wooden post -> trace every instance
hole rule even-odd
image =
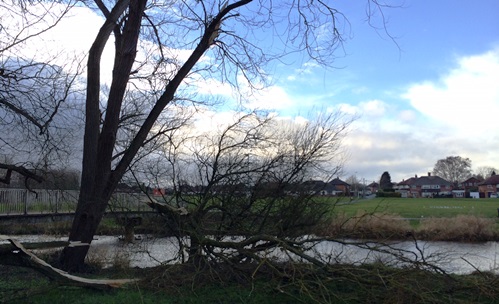
[[[27,215],[28,211],[28,197],[29,195],[28,190],[25,190],[24,193],[24,214]]]

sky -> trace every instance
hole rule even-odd
[[[349,152],[344,178],[354,175],[361,180],[378,181],[383,171],[388,171],[394,182],[431,172],[436,162],[448,156],[458,156],[470,158],[474,169],[483,166],[499,168],[499,133],[496,127],[496,120],[499,114],[499,1],[455,1],[441,0],[437,1],[416,0],[404,2],[402,7],[384,10],[388,35],[382,29],[376,30],[367,24],[360,0],[345,9],[351,25],[352,38],[344,44],[345,54],[335,60],[336,69],[325,70],[313,65],[306,66],[293,70],[287,68],[280,71],[282,75],[278,85],[290,100],[283,101],[282,116],[305,111],[309,107],[340,107],[345,111],[359,116],[347,138],[346,142]]]
[[[365,12],[365,1],[344,1],[337,1],[338,8],[348,19],[350,27],[346,29],[347,39],[342,47],[336,50],[333,68],[324,68],[299,56],[285,64],[275,64],[270,71],[273,84],[261,92],[251,106],[274,112],[279,116],[293,118],[317,110],[337,109],[357,117],[344,142],[348,155],[342,178],[346,179],[353,175],[367,182],[378,181],[383,171],[388,171],[394,182],[431,172],[436,162],[448,156],[458,156],[470,158],[474,169],[483,166],[499,168],[499,133],[495,127],[499,111],[499,0],[468,1],[464,0],[416,0],[394,1],[401,6],[383,9],[386,30],[378,15],[373,16],[372,25],[368,24]],[[39,49],[53,45],[65,50],[64,59],[72,53],[87,52],[103,18],[84,8],[73,10],[70,18],[46,34],[45,45],[32,50],[33,57],[45,55]],[[217,115],[210,115],[211,119],[226,117],[230,111],[219,107]],[[215,89],[220,94],[230,95],[226,87],[220,86]],[[112,58],[102,61],[110,71]],[[212,88],[218,85],[209,83]]]

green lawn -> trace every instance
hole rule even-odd
[[[375,198],[373,199],[363,199],[346,204],[338,204],[333,211],[336,213],[344,213],[348,216],[352,216],[363,211],[369,213],[374,212],[378,213],[397,214],[403,217],[408,218],[448,217],[454,217],[458,215],[472,215],[489,218],[498,218],[499,199],[452,199],[420,198],[416,199],[408,198]]]

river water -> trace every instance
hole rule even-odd
[[[361,242],[354,240],[342,240],[346,243],[359,243],[359,245],[345,244],[336,242],[324,241],[315,245],[309,253],[333,263],[361,264],[379,262],[395,266],[401,266],[410,261],[427,262],[436,266],[449,273],[466,274],[477,270],[482,271],[489,271],[499,274],[499,262],[498,258],[499,242],[470,243],[410,241],[393,242],[382,244],[374,242]],[[170,264],[179,262],[178,255],[178,244],[175,238],[153,238],[146,235],[139,236],[134,243],[125,243],[115,236],[96,236],[91,245],[88,256],[90,261],[98,261],[105,266],[110,266],[114,263],[125,263],[133,267],[150,267],[165,263]],[[11,236],[23,242],[35,242],[61,240],[67,240],[67,238],[50,236],[29,235],[25,236]],[[267,254],[275,258],[284,258],[282,252],[276,250]]]

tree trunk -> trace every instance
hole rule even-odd
[[[93,199],[80,195],[78,205],[72,227],[69,237],[69,242],[76,242],[78,241],[89,244],[91,243],[96,232],[99,224],[104,214],[107,205],[108,199]],[[85,270],[85,258],[89,250],[89,246],[68,246],[63,249],[61,256],[61,267],[67,271],[80,272]]]
[[[187,262],[193,265],[198,268],[202,266],[203,260],[202,246],[201,245],[198,238],[195,236],[190,236],[190,245],[188,249],[188,260]]]
[[[2,258],[1,263],[6,265],[23,266],[30,267],[62,285],[77,286],[88,287],[98,289],[107,289],[121,287],[126,284],[139,281],[134,279],[115,279],[111,280],[103,279],[93,279],[83,278],[71,275],[59,269],[53,267],[30,252],[20,243],[12,238],[7,240],[11,243],[8,247],[4,245],[1,253]]]
[[[106,11],[107,19],[89,52],[88,61],[85,133],[80,194],[76,212],[69,238],[69,242],[78,241],[90,244],[106,209],[109,200],[124,172],[113,174],[112,165],[116,136],[119,126],[119,119],[121,108],[130,74],[135,59],[142,18],[147,0],[119,0],[110,13]],[[113,79],[111,84],[104,123],[100,130],[100,111],[99,107],[100,77],[100,60],[102,51],[113,29],[115,33],[115,59],[113,71]],[[90,246],[78,247],[67,246],[63,251],[61,257],[61,264],[66,271],[83,271],[85,258]],[[121,31],[116,26],[116,21],[128,6],[127,18]]]
[[[116,3],[111,12],[105,11],[107,18],[91,48],[88,56],[86,112],[82,174],[79,200],[69,240],[90,243],[104,214],[109,198],[141,147],[164,108],[173,100],[175,93],[182,82],[212,43],[212,36],[217,32],[224,16],[232,10],[251,2],[251,0],[239,1],[225,7],[211,20],[197,46],[192,53],[173,78],[168,82],[162,95],[157,101],[131,142],[125,150],[117,165],[112,170],[113,154],[115,146],[116,136],[119,126],[119,118],[124,96],[136,53],[141,24],[147,0],[121,0]],[[100,130],[100,111],[99,106],[100,78],[100,61],[104,47],[113,28],[115,39],[115,59],[113,71],[113,78],[110,89],[104,121]],[[84,261],[89,247],[73,247],[69,246],[62,251],[61,262],[65,270],[78,271],[84,267]],[[121,30],[116,22],[128,6],[128,14]]]

